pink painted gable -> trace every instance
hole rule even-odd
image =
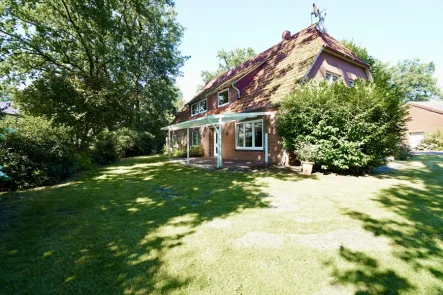
[[[308,75],[309,79],[317,79],[324,80],[327,72],[337,75],[349,86],[349,80],[354,80],[358,78],[368,79],[366,69],[343,59],[335,56],[329,53],[323,51],[317,59]]]

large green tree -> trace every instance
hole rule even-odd
[[[222,50],[218,51],[217,56],[219,60],[219,65],[217,71],[202,71],[200,75],[203,81],[203,85],[199,85],[198,88],[200,89],[211,80],[232,69],[255,56],[256,54],[254,50],[250,48],[237,48],[233,50],[228,51]]]
[[[392,66],[379,60],[370,54],[365,47],[358,45],[353,40],[342,40],[341,43],[369,65],[371,70],[372,77],[375,83],[387,87],[395,87],[404,94],[404,102],[413,101],[425,101],[431,99],[437,99],[442,97],[442,93],[440,89],[437,85],[437,79],[433,76],[435,72],[435,65],[433,62],[427,63],[423,63],[417,58],[410,60],[399,61],[396,65]]]
[[[0,3],[0,73],[3,77],[2,83],[11,85],[26,84],[26,88],[17,95],[17,101],[24,112],[49,118],[56,123],[76,127],[77,135],[83,142],[87,142],[105,128],[112,129],[124,125],[129,125],[137,128],[162,125],[158,121],[174,110],[177,93],[174,82],[185,59],[178,49],[184,29],[177,23],[174,2],[169,0],[88,0],[49,0],[45,1],[31,0],[5,0]]]
[[[392,79],[405,94],[406,98],[406,101],[426,101],[430,99],[441,98],[443,93],[437,85],[437,79],[433,76],[435,73],[435,64],[432,62],[426,63],[420,62],[420,59],[414,58],[416,59],[399,61],[396,66],[391,67]]]

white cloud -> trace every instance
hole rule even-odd
[[[183,98],[185,102],[187,102],[193,98],[195,96],[197,87],[200,83],[202,83],[201,79],[200,74],[199,72],[189,72],[184,75],[184,77],[178,77],[177,80],[177,86],[179,87],[183,94]]]

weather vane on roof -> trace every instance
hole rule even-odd
[[[313,11],[311,14],[311,24],[313,24],[313,20],[312,16],[314,15],[316,19],[318,17],[319,21],[318,19],[317,28],[320,30],[326,33],[328,33],[327,29],[325,25],[326,10],[320,11],[317,7],[315,3],[313,3]]]

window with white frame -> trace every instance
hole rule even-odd
[[[218,107],[222,106],[229,103],[229,90],[227,89],[218,93]]]
[[[207,98],[204,99],[192,104],[191,107],[191,114],[192,116],[196,115],[200,113],[203,113],[207,111]]]
[[[207,100],[206,98],[204,99],[199,101],[199,113],[203,113],[207,111]]]
[[[177,139],[177,137],[174,133],[171,138],[171,143],[172,147],[174,147],[178,146]]]
[[[326,81],[328,81],[330,83],[336,82],[339,78],[339,76],[338,75],[327,72],[326,75],[326,79],[325,77]]]
[[[192,116],[197,114],[199,113],[199,109],[198,102],[191,105],[191,114]]]
[[[198,131],[193,131],[192,134],[192,146],[196,146],[200,145],[200,135]]]
[[[263,120],[255,120],[251,121],[236,123],[236,149],[259,150],[263,150]]]
[[[354,80],[350,79],[349,81],[348,79],[348,83],[349,87],[354,87]]]

